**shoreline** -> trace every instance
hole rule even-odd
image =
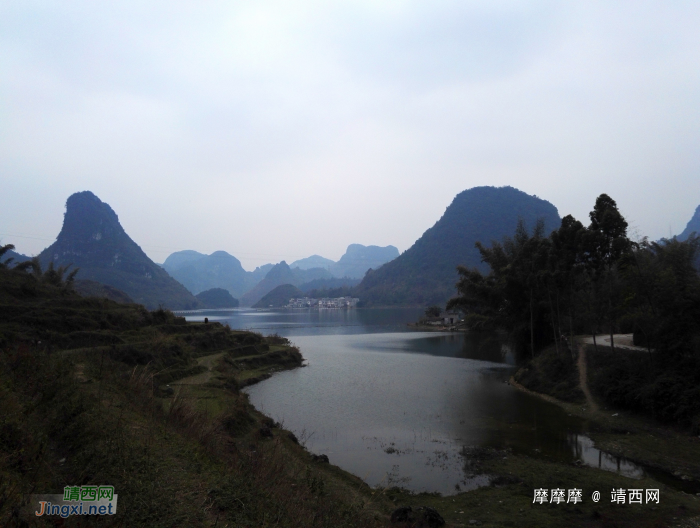
[[[673,427],[661,424],[650,418],[636,415],[616,409],[600,408],[592,408],[587,404],[581,404],[565,402],[546,394],[535,392],[520,384],[511,376],[508,383],[520,391],[558,406],[570,414],[589,421],[594,425],[586,433],[594,442],[596,448],[611,455],[629,460],[645,469],[666,473],[670,479],[687,482],[696,482],[700,494],[700,438]],[[673,453],[673,458],[666,455],[669,451]]]
[[[418,323],[407,323],[407,326],[413,329],[420,331],[443,332],[456,332],[465,333],[469,330],[464,327],[447,326],[429,325],[422,325]]]

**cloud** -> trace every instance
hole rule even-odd
[[[599,193],[609,192],[639,229],[652,237],[666,236],[669,223],[679,233],[700,201],[698,170],[699,113],[700,9],[696,3],[518,2],[198,2],[45,3],[28,1],[0,6],[0,192],[17,198],[0,212],[0,231],[52,238],[60,228],[62,203],[70,193],[89,188],[114,207],[128,231],[156,260],[162,261],[170,249],[227,250],[248,266],[316,253],[335,259],[353,242],[407,247],[438,219],[456,193],[475,185],[511,185],[554,202],[562,214],[572,213],[583,221]],[[44,241],[3,238],[29,253],[45,247]],[[27,210],[43,211],[35,220],[25,219]]]

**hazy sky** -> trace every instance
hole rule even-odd
[[[245,268],[318,254],[337,261],[349,243],[396,245],[402,252],[437,221],[457,193],[477,185],[510,185],[553,202],[561,215],[572,214],[585,223],[597,195],[608,192],[637,232],[655,238],[681,232],[700,201],[700,2],[590,1],[345,1],[121,1],[116,2],[7,0],[0,3],[0,241],[33,255],[54,241],[61,227],[66,197],[75,192],[89,189],[114,208],[128,234],[158,263],[174,250],[227,251],[240,259]]]

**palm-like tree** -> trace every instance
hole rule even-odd
[[[8,252],[15,249],[15,246],[12,244],[8,244],[0,247],[0,262],[3,256]],[[15,259],[10,258],[5,261],[0,263],[0,269],[7,269],[10,263]]]

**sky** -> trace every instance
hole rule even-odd
[[[19,252],[34,255],[53,242],[61,229],[66,198],[76,191],[90,190],[114,209],[126,231],[156,263],[178,250],[228,251],[249,270],[268,262],[290,261],[316,254],[338,261],[348,244],[393,245],[403,252],[440,218],[457,193],[478,185],[511,186],[554,203],[561,216],[571,214],[585,223],[598,195],[605,192],[615,199],[634,236],[655,239],[681,233],[700,201],[700,2],[597,1],[306,1],[236,1],[122,0],[118,2],[9,0],[0,3],[0,244],[13,243]]]

